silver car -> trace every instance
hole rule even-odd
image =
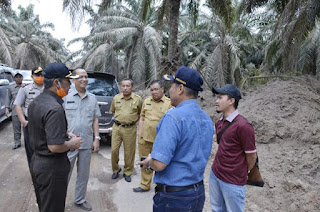
[[[8,118],[5,114],[5,103],[8,93],[8,88],[9,86],[13,86],[15,84],[14,79],[14,70],[6,65],[4,64],[0,64],[0,123]],[[9,116],[10,118],[10,115]]]

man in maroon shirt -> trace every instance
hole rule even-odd
[[[230,84],[228,84],[221,88],[213,88],[213,92],[217,94],[216,107],[217,112],[222,114],[222,116],[215,124],[217,139],[219,146],[211,169],[209,182],[210,196],[210,200],[212,211],[216,212],[221,211],[244,211],[246,183],[248,174],[255,164],[256,158],[256,152],[254,131],[250,123],[237,111],[238,104],[241,97],[240,91],[234,86]]]

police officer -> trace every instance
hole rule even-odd
[[[14,102],[16,112],[21,123],[23,127],[24,139],[25,143],[25,147],[28,163],[29,168],[30,168],[31,156],[32,158],[33,151],[30,145],[29,139],[28,126],[28,108],[30,104],[43,90],[43,78],[42,73],[43,69],[40,67],[36,67],[32,69],[32,77],[34,82],[20,89]]]
[[[70,163],[67,156],[68,150],[73,151],[79,148],[82,142],[82,138],[74,136],[68,139],[67,128],[67,122],[62,104],[63,104],[62,98],[67,94],[70,86],[70,82],[68,78],[74,77],[65,65],[61,63],[51,63],[46,66],[45,71],[45,91],[38,96],[30,105],[28,112],[29,123],[28,128],[30,135],[31,146],[34,150],[31,165],[31,173],[36,195],[38,206],[40,212],[63,212],[65,208],[65,204],[68,182],[68,175],[70,171]]]
[[[69,181],[71,176],[74,165],[77,159],[77,176],[75,190],[75,204],[84,210],[91,211],[92,209],[91,205],[85,199],[88,180],[89,178],[91,151],[96,152],[99,150],[100,141],[99,130],[99,124],[98,119],[101,115],[100,110],[95,95],[88,92],[86,89],[88,82],[88,73],[83,69],[77,68],[73,73],[80,77],[73,80],[75,87],[64,99],[65,103],[64,104],[68,125],[69,132],[82,138],[83,142],[79,149],[68,153],[68,157],[71,164],[71,168],[69,176]]]
[[[16,97],[19,90],[23,85],[22,83],[23,79],[23,75],[21,73],[17,72],[16,72],[14,76],[15,84],[9,87],[8,92],[6,103],[5,113],[8,118],[9,114],[9,109],[13,110],[12,111],[11,116],[12,120],[12,124],[14,133],[14,141],[15,143],[12,149],[14,149],[13,150],[18,148],[21,147],[21,124],[17,115],[16,111],[13,106],[13,102],[14,102]]]
[[[133,173],[136,144],[136,138],[137,122],[139,119],[140,114],[142,105],[142,98],[136,94],[132,93],[133,87],[133,80],[126,78],[121,81],[121,90],[123,92],[119,94],[114,97],[111,105],[110,110],[113,114],[114,118],[114,123],[112,129],[112,140],[111,142],[112,154],[111,158],[112,162],[112,171],[113,169],[112,179],[117,179],[121,170],[118,164],[119,158],[119,151],[122,141],[124,146],[124,160],[125,162],[123,176],[127,182],[131,182],[131,174]]]
[[[150,88],[151,96],[145,99],[142,107],[138,130],[139,138],[138,143],[139,153],[139,157],[147,156],[151,153],[153,145],[154,140],[156,136],[156,129],[157,125],[164,114],[168,110],[172,107],[171,104],[170,99],[164,95],[164,89],[161,81],[157,80],[151,81]],[[153,172],[141,168],[141,179],[140,186],[136,188],[132,188],[134,192],[144,192],[150,190],[150,185],[152,181]]]

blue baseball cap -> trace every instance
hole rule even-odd
[[[72,74],[72,70],[68,69],[63,63],[53,62],[55,63],[51,63],[46,66],[43,72],[44,77],[48,79],[65,78],[79,78],[79,76],[77,75]]]
[[[166,81],[177,82],[175,83],[181,84],[196,91],[203,91],[203,89],[201,87],[203,83],[203,80],[198,71],[189,67],[181,66],[174,75],[164,75],[163,78]]]
[[[233,98],[235,98],[238,102],[241,98],[241,94],[238,88],[235,86],[231,84],[227,84],[221,88],[213,88],[212,91],[217,94],[226,94]]]

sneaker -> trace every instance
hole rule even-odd
[[[87,202],[85,201],[84,203],[80,204],[76,204],[76,206],[80,207],[82,209],[87,211],[91,211],[92,209],[91,205]]]

